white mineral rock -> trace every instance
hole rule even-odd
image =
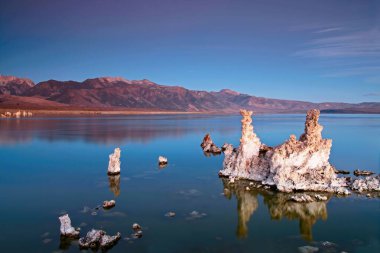
[[[93,229],[88,232],[86,236],[79,239],[79,244],[80,248],[86,249],[90,248],[95,250],[99,248],[108,248],[114,245],[121,237],[120,233],[115,234],[117,235],[112,236],[106,235],[106,232],[102,230],[97,230]]]
[[[335,192],[342,187],[346,187],[346,183],[344,179],[338,179],[333,168],[328,161],[332,142],[330,139],[323,139],[321,134],[323,127],[317,122],[320,114],[319,110],[308,110],[305,125],[305,131],[298,140],[293,135],[284,143],[274,148],[269,147],[261,143],[260,140],[253,131],[251,115],[252,111],[241,110],[240,112],[243,117],[242,121],[242,135],[239,148],[235,151],[231,145],[226,145],[224,153],[223,169],[218,173],[222,176],[237,177],[257,181],[262,181],[263,184],[276,186],[279,191],[290,192],[294,190],[302,190]]]
[[[103,208],[105,209],[109,209],[115,206],[116,203],[115,200],[109,200],[111,201],[105,200],[107,201],[103,201]]]
[[[74,227],[71,226],[71,221],[68,215],[69,214],[66,214],[59,217],[59,219],[61,224],[60,226],[60,230],[61,236],[73,238],[79,238],[79,231],[76,231]]]
[[[120,155],[121,151],[120,148],[115,148],[114,153],[109,155],[109,162],[108,171],[108,175],[115,175],[120,174],[120,163],[121,165],[120,159]]]
[[[166,165],[168,163],[168,159],[167,158],[163,156],[159,156],[158,159],[159,165]]]
[[[22,114],[21,115],[21,111],[18,111],[16,112],[12,115],[16,118],[20,118]]]
[[[211,138],[210,134],[206,134],[203,139],[201,146],[204,152],[209,153],[220,154],[222,151],[222,149],[216,146],[213,142]],[[223,146],[224,147],[226,144]]]
[[[361,192],[366,191],[380,191],[380,176],[370,176],[363,178],[355,179],[352,184],[351,187],[352,190]]]

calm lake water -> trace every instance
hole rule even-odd
[[[354,195],[349,197],[330,196],[327,202],[303,204],[286,201],[287,195],[263,190],[245,191],[244,182],[231,187],[218,177],[218,172],[221,168],[223,155],[206,157],[199,146],[204,134],[209,132],[216,144],[220,146],[226,141],[238,145],[240,134],[240,116],[161,115],[157,116],[133,116],[113,117],[0,119],[0,223],[2,230],[0,234],[0,252],[80,252],[76,241],[60,241],[58,215],[69,213],[74,227],[81,227],[81,236],[91,228],[104,229],[109,235],[120,231],[123,237],[109,252],[300,252],[298,248],[307,245],[320,248],[318,252],[380,252],[380,199]],[[380,115],[322,115],[320,121],[324,127],[323,136],[334,140],[330,160],[340,170],[369,169],[380,173]],[[255,130],[262,141],[268,145],[279,145],[293,133],[298,136],[303,132],[305,115],[260,115],[253,118]],[[107,177],[108,156],[116,146],[122,149],[121,175],[117,177]],[[116,207],[107,211],[91,209],[110,199],[116,199]],[[134,221],[143,227],[143,237],[139,239],[130,239]],[[169,165],[163,169],[158,168],[157,159],[160,154],[169,158]],[[176,215],[173,219],[164,215],[169,211],[174,211]]]

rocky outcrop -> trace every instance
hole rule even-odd
[[[355,176],[369,176],[375,174],[374,172],[366,170],[354,170],[354,172],[353,172]]]
[[[355,191],[361,192],[368,191],[380,191],[380,177],[379,175],[377,176],[369,176],[364,178],[360,178],[353,180],[352,184],[350,186],[351,189]]]
[[[121,234],[117,233],[116,235],[112,236],[107,235],[105,231],[92,229],[88,232],[86,236],[79,239],[79,245],[81,249],[90,249],[88,248],[95,250],[99,248],[105,249],[108,248],[112,247],[121,238]]]
[[[159,166],[166,166],[168,162],[168,159],[167,158],[163,156],[159,156],[158,159]]]
[[[266,185],[275,186],[279,191],[290,192],[295,190],[312,191],[343,192],[346,182],[344,178],[338,178],[333,167],[329,162],[329,158],[332,140],[328,139],[323,139],[321,133],[323,128],[318,122],[320,111],[314,109],[307,112],[305,126],[305,130],[298,140],[295,135],[291,135],[289,139],[285,143],[273,148],[261,143],[260,140],[253,131],[251,111],[241,110],[240,112],[243,117],[242,121],[242,135],[238,149],[235,151],[232,145],[226,145],[224,153],[223,170],[220,171],[220,175],[223,176],[242,178],[261,182]]]
[[[120,148],[115,148],[114,153],[110,154],[109,157],[108,175],[115,175],[120,174],[120,164],[121,164],[120,159],[120,155],[121,151]]]
[[[102,205],[104,209],[109,209],[115,206],[116,203],[115,200],[109,200],[111,201],[105,200],[107,201],[103,201],[103,205]]]
[[[71,220],[68,215],[69,214],[66,214],[59,217],[59,219],[61,224],[60,227],[60,233],[62,237],[75,238],[79,238],[79,234],[81,234],[75,228],[71,226]]]
[[[211,138],[210,134],[206,134],[204,137],[202,142],[201,145],[200,145],[204,152],[207,153],[220,154],[222,151],[222,149],[215,145]]]

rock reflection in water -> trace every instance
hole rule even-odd
[[[308,241],[312,241],[312,227],[318,219],[327,220],[327,209],[326,205],[327,201],[314,202],[308,203],[299,203],[288,200],[292,194],[276,192],[259,188],[248,190],[246,189],[247,185],[249,188],[249,182],[241,180],[237,181],[233,184],[230,184],[228,179],[222,178],[224,190],[224,194],[226,198],[231,199],[234,194],[237,200],[238,221],[237,228],[237,235],[240,239],[248,236],[248,223],[251,217],[258,207],[259,205],[257,197],[260,195],[264,198],[264,203],[267,207],[271,218],[275,220],[280,220],[284,218],[291,220],[299,220],[300,233],[303,238]]]
[[[109,175],[108,178],[110,191],[113,192],[114,196],[119,196],[120,192],[120,174],[118,175]]]

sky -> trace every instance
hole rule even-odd
[[[351,102],[380,101],[380,0],[181,0],[0,0],[0,74],[26,77],[38,82],[51,79],[83,81],[88,78],[107,76],[120,76],[131,80],[148,79],[159,84],[177,85],[196,90],[218,90],[226,88],[257,96],[318,102],[328,102],[332,101]]]

